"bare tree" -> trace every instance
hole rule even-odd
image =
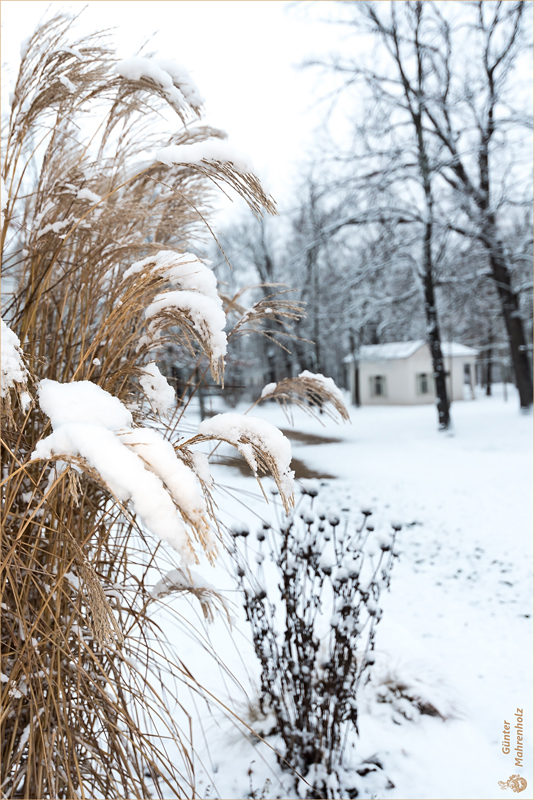
[[[451,211],[447,220],[449,227],[465,237],[478,239],[483,245],[498,294],[509,343],[511,358],[522,409],[532,406],[532,379],[519,297],[513,283],[512,256],[503,236],[503,220],[512,200],[507,180],[514,172],[514,151],[506,146],[506,133],[516,132],[529,121],[527,117],[512,109],[509,94],[511,76],[527,39],[531,6],[524,2],[492,2],[460,3],[461,15],[454,26],[449,18],[452,12],[446,3],[405,2],[384,4],[362,3],[356,5],[356,24],[365,22],[369,30],[380,38],[396,72],[418,139],[419,161],[428,212],[432,201],[426,177],[431,170],[424,153],[430,141],[440,159],[434,167],[452,190]],[[396,82],[386,70],[381,74],[369,69],[363,72],[369,81],[390,86]],[[469,60],[463,58],[461,51],[469,44]],[[452,210],[455,206],[461,211],[460,221]],[[433,224],[429,213],[426,225]],[[426,259],[429,248],[425,245]]]

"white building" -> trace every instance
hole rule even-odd
[[[378,404],[403,405],[434,403],[436,398],[435,385],[430,348],[424,340],[363,346],[355,356],[349,355],[344,359],[348,372],[348,380],[352,401],[363,405]],[[477,350],[458,343],[442,343],[442,350],[444,358],[449,399],[455,401],[474,397],[475,369]]]

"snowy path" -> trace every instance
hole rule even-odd
[[[516,402],[481,398],[478,402],[454,404],[455,436],[444,436],[435,430],[434,408],[367,408],[352,412],[353,427],[344,429],[345,443],[306,448],[307,464],[333,473],[353,484],[356,497],[379,510],[389,505],[392,518],[415,525],[405,528],[400,540],[405,551],[384,606],[384,619],[376,642],[407,670],[431,671],[442,678],[462,720],[445,725],[434,719],[424,720],[425,733],[406,729],[405,738],[414,737],[413,745],[404,748],[418,753],[416,769],[396,758],[397,789],[391,797],[503,797],[497,782],[518,771],[530,782],[524,798],[532,788],[531,733],[533,719],[529,718],[523,770],[515,768],[513,756],[501,753],[503,721],[512,719],[517,706],[531,716],[532,700],[532,578],[531,497],[532,491],[531,418],[518,415]],[[368,719],[369,736],[374,731],[373,746],[384,748],[383,727]],[[398,776],[401,769],[416,781],[408,796]],[[420,757],[427,751],[427,770],[421,771]],[[391,731],[392,750],[399,731]],[[362,723],[362,744],[366,736],[366,726]]]
[[[400,798],[492,798],[512,796],[511,790],[502,791],[496,782],[519,772],[530,784],[521,797],[532,797],[532,616],[531,566],[532,562],[532,417],[520,415],[514,397],[507,403],[498,397],[454,404],[455,436],[437,433],[434,407],[364,408],[352,411],[352,426],[338,426],[326,420],[324,428],[303,414],[295,414],[296,430],[342,441],[310,444],[296,438],[292,443],[295,456],[318,473],[338,476],[339,480],[327,482],[345,503],[350,493],[355,508],[372,507],[378,518],[403,521],[401,558],[393,572],[391,592],[384,598],[384,616],[378,630],[376,649],[400,679],[417,677],[428,688],[428,698],[451,719],[423,716],[413,722],[392,718],[391,708],[371,706],[361,716],[360,753],[365,757],[379,753],[395,788],[379,796]],[[251,791],[246,773],[254,759],[254,787],[259,792],[270,770],[261,766],[261,749],[226,735],[226,740],[210,744],[210,756],[217,752],[221,764],[215,787],[221,797],[245,797]],[[247,672],[256,673],[244,623],[239,626],[245,635],[233,654],[225,630],[212,631],[214,644],[223,649],[233,671],[246,681]],[[504,720],[512,722],[517,708],[524,708],[524,767],[515,767],[513,754],[503,755],[501,745]],[[238,498],[221,497],[221,508],[229,517],[246,518],[243,490],[254,491],[254,481],[222,467],[213,469],[216,478],[240,487]],[[263,417],[285,429],[289,426],[273,403],[260,410]],[[221,566],[217,570],[221,586],[232,587]]]

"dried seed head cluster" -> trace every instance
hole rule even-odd
[[[274,715],[276,726],[263,734],[277,734],[284,746],[280,758],[281,767],[289,765],[313,783],[314,797],[339,797],[336,777],[344,768],[344,750],[348,729],[358,730],[358,688],[369,678],[369,670],[374,661],[374,643],[376,627],[382,616],[380,593],[389,587],[391,570],[398,553],[396,539],[399,526],[378,534],[371,523],[371,511],[365,510],[357,520],[348,508],[325,510],[318,504],[322,488],[314,481],[303,482],[303,493],[294,511],[274,525],[264,524],[256,531],[256,543],[248,540],[248,529],[243,526],[234,529],[234,552],[238,582],[243,591],[246,616],[251,625],[255,651],[261,665],[260,710]],[[354,787],[344,786],[350,797]]]

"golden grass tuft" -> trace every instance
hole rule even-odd
[[[50,423],[35,403],[24,411],[13,390],[2,407],[1,606],[1,789],[4,799],[143,798],[154,796],[196,797],[190,720],[181,700],[183,685],[204,697],[202,689],[160,632],[149,587],[169,560],[168,551],[150,537],[82,459],[64,458],[63,464],[30,460],[38,440],[50,434]],[[29,371],[28,391],[34,396],[37,380],[90,380],[132,406],[136,425],[151,415],[140,404],[139,367],[151,359],[143,312],[165,283],[159,279],[125,283],[121,277],[132,263],[167,247],[202,250],[211,232],[206,222],[218,183],[239,191],[255,211],[275,209],[253,176],[240,176],[226,164],[176,165],[171,168],[140,160],[143,150],[223,136],[210,128],[194,124],[169,138],[154,127],[168,101],[151,81],[126,82],[112,71],[116,59],[105,31],[73,41],[71,18],[60,13],[38,27],[22,59],[9,118],[2,134],[2,175],[8,198],[1,235],[3,287],[3,317],[19,337]],[[186,318],[172,319],[164,334],[186,344],[200,360],[211,357]],[[218,603],[197,592],[203,612],[210,617]],[[183,439],[179,427],[169,428],[168,435]],[[199,544],[210,547],[203,531],[197,531]],[[196,117],[201,109],[192,106],[187,116]],[[192,457],[178,447],[185,462]],[[218,377],[222,366],[211,364]],[[207,498],[211,489],[201,484]]]
[[[338,394],[330,390],[320,379],[304,376],[298,376],[279,381],[269,394],[258,399],[257,404],[263,400],[274,399],[281,407],[287,418],[291,418],[290,412],[292,405],[317,418],[318,411],[337,422],[336,414],[344,421],[349,421],[350,417],[345,405],[340,398]]]

